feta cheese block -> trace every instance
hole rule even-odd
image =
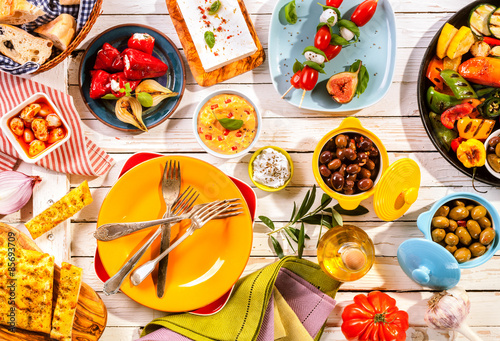
[[[178,0],[177,3],[187,26],[203,67],[206,72],[210,72],[233,62],[252,55],[257,51],[257,47],[250,32],[244,16],[239,5],[238,0],[222,0],[220,3],[220,9],[213,15],[209,14],[209,8],[212,2],[207,2],[204,0]],[[211,49],[205,40],[205,34],[207,31],[212,32],[215,38],[215,43]]]

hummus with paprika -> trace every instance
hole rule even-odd
[[[218,153],[227,155],[236,154],[247,148],[252,142],[256,135],[258,123],[257,116],[255,109],[248,101],[240,96],[232,94],[222,94],[214,97],[207,101],[200,111],[198,116],[197,125],[197,131],[200,138],[208,148]],[[232,130],[224,128],[219,121],[221,119],[227,119],[242,120],[243,124],[240,129]]]

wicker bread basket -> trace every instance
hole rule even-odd
[[[94,5],[93,9],[86,23],[79,33],[70,44],[67,49],[62,52],[54,58],[49,60],[40,66],[40,68],[32,74],[36,74],[52,69],[61,62],[72,53],[85,38],[90,31],[101,12],[101,8],[103,0],[97,0]]]

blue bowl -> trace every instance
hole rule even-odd
[[[168,65],[168,72],[163,76],[154,79],[158,82],[173,91],[178,93],[178,96],[164,100],[157,106],[150,108],[143,108],[143,121],[148,129],[157,126],[167,119],[176,109],[183,95],[185,87],[185,70],[180,53],[172,41],[162,33],[150,27],[138,24],[125,24],[110,28],[99,35],[91,42],[84,55],[81,63],[79,73],[80,73],[79,82],[80,91],[86,105],[92,114],[103,123],[113,128],[124,131],[142,132],[141,130],[127,123],[118,120],[115,114],[115,100],[103,100],[99,99],[95,100],[90,98],[89,94],[91,79],[90,71],[92,70],[95,63],[97,53],[106,42],[110,44],[121,52],[127,47],[127,43],[130,37],[135,33],[147,33],[154,37],[155,41],[153,56],[161,60]]]
[[[489,213],[492,221],[492,226],[495,230],[496,234],[495,238],[484,255],[470,260],[463,263],[459,263],[459,268],[464,269],[472,268],[482,264],[489,260],[499,249],[499,240],[500,216],[494,206],[482,197],[474,193],[458,192],[444,197],[435,203],[430,210],[419,215],[417,221],[417,225],[419,229],[424,235],[426,239],[432,241],[431,232],[431,222],[436,211],[443,205],[453,200],[460,199],[470,200],[480,205],[484,206]]]

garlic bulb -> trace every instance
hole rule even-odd
[[[143,81],[139,84],[135,90],[136,97],[141,92],[145,92],[151,95],[153,99],[153,107],[157,105],[165,99],[170,97],[174,97],[178,95],[178,93],[174,92],[158,83],[156,80],[148,79]]]
[[[124,96],[117,101],[115,108],[115,113],[118,119],[122,121],[133,125],[142,130],[147,132],[148,130],[143,121],[142,116],[142,107],[140,103],[136,98],[132,97]]]
[[[5,215],[13,213],[24,207],[31,197],[33,192],[33,186],[42,180],[39,176],[29,176],[17,171],[2,171],[0,174],[0,215]]]
[[[444,291],[433,296],[428,303],[429,306],[424,317],[428,326],[435,329],[445,329],[458,331],[470,340],[480,341],[481,340],[477,334],[472,331],[468,325],[464,323],[470,311],[470,300],[465,290],[459,287],[454,287],[454,288]]]

